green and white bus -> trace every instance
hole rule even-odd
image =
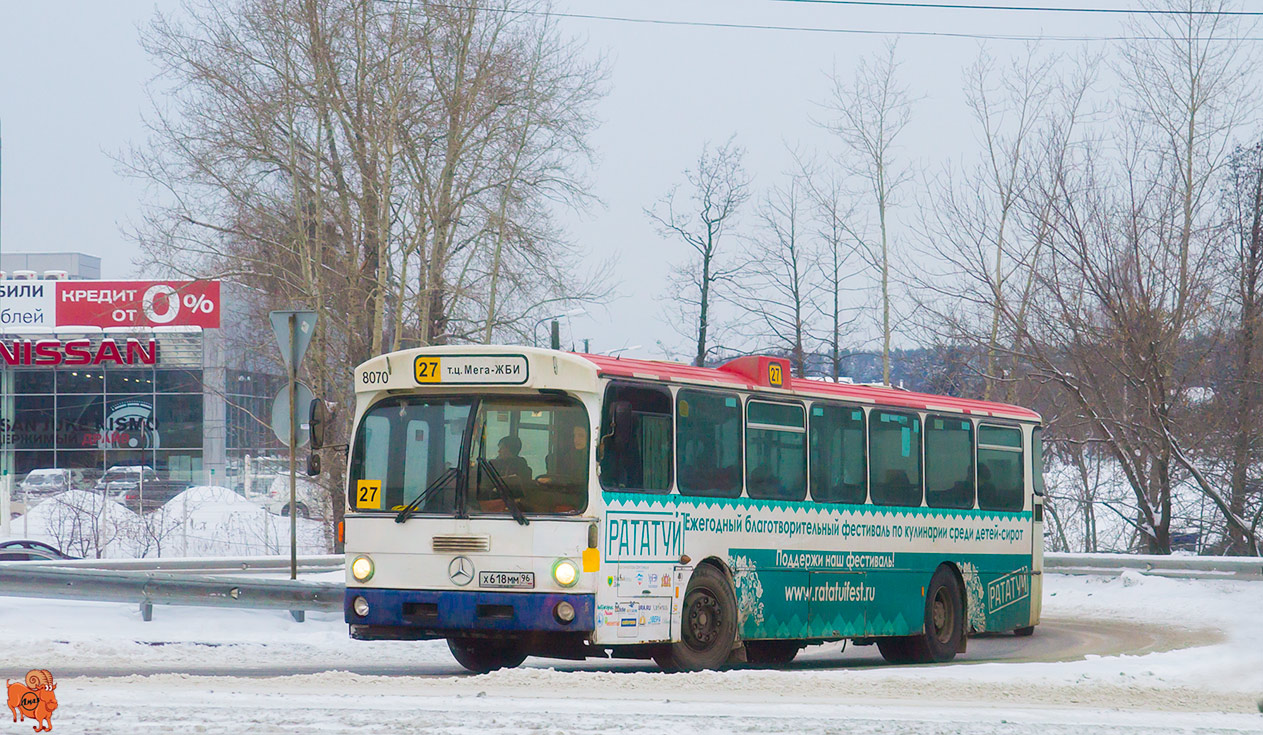
[[[345,615],[353,639],[446,639],[460,664],[476,672],[517,665],[530,655],[577,659],[592,656],[651,657],[667,670],[701,670],[740,661],[767,664],[789,662],[805,645],[846,639],[876,646],[894,662],[948,661],[964,649],[970,633],[1010,631],[1028,636],[1039,621],[1042,559],[1040,416],[1021,407],[875,387],[793,378],[786,359],[744,356],[717,369],[520,347],[458,346],[401,351],[370,359],[355,370],[357,405],[349,460],[345,543],[348,573]]]

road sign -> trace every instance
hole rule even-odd
[[[295,370],[297,365],[300,364],[311,342],[317,318],[317,312],[302,310],[283,310],[269,312],[269,318],[286,366],[291,370]],[[291,331],[290,316],[294,316],[292,333]]]
[[[296,438],[296,448],[306,445],[309,439],[308,412],[314,396],[310,388],[299,381],[295,386],[296,400],[294,404],[293,416]],[[284,445],[289,446],[290,418],[290,398],[288,385],[279,391],[273,402],[271,418],[271,426],[275,434]]]

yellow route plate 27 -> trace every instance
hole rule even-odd
[[[441,358],[437,357],[432,357],[420,356],[415,359],[414,365],[415,381],[420,384],[425,383],[436,383],[441,382]]]
[[[380,510],[382,508],[383,500],[381,489],[382,482],[379,480],[358,480],[356,488],[356,508],[361,509],[376,509]]]

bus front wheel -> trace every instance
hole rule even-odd
[[[720,570],[708,563],[697,567],[689,580],[682,607],[681,641],[660,648],[653,655],[655,661],[665,671],[693,671],[719,668],[727,662],[735,645],[737,632],[737,602],[731,584]]]
[[[527,657],[516,642],[485,639],[466,639],[452,638],[448,640],[449,649],[456,660],[462,667],[475,674],[483,674],[503,668],[513,668],[519,666]]]
[[[902,637],[878,638],[877,643],[882,656],[889,662],[898,664],[946,662],[953,659],[960,647],[964,633],[964,609],[960,585],[954,573],[945,565],[936,570],[927,589],[924,617],[924,634]]]

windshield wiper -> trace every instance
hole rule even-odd
[[[400,510],[395,519],[395,523],[404,523],[410,516],[418,508],[438,489],[445,484],[457,474],[456,468],[448,468],[426,487],[424,491],[402,509]]]
[[[503,499],[509,511],[520,525],[529,525],[529,521],[513,497],[506,483],[492,464],[484,458],[479,458],[477,462],[481,471],[486,472],[492,483]]]

